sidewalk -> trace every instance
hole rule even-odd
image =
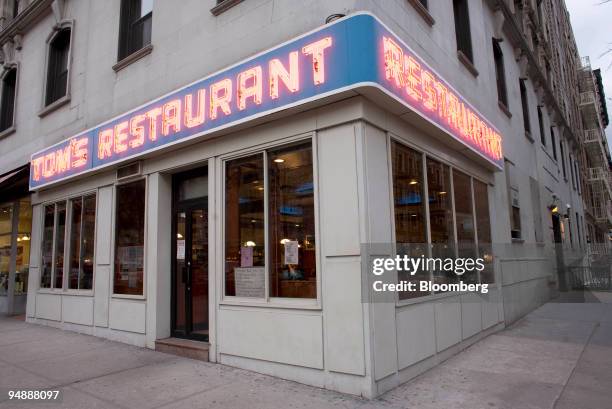
[[[446,408],[513,408],[604,409],[612,407],[612,303],[548,303],[507,329],[483,340],[412,381],[372,401],[307,386],[221,365],[199,362],[92,337],[41,326],[27,324],[12,318],[0,318],[0,408],[58,407],[65,408],[302,408],[417,408],[421,409]],[[7,402],[6,390],[13,389],[60,388],[64,396],[61,403],[25,403]]]

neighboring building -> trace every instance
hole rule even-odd
[[[600,69],[592,70],[589,58],[585,57],[581,66],[579,87],[580,91],[580,104],[584,133],[584,174],[586,178],[586,195],[585,200],[588,231],[588,240],[592,243],[604,244],[609,247],[609,233],[612,228],[612,175],[610,171],[612,163],[604,129],[608,126],[609,122]]]
[[[13,209],[13,217],[0,220],[1,264],[7,294],[15,299],[27,281],[26,320],[148,347],[176,347],[170,336],[200,341],[210,360],[370,398],[398,385],[542,304],[566,284],[555,273],[571,252],[584,253],[586,240],[581,168],[581,129],[578,103],[577,54],[565,6],[559,1],[375,0],[243,0],[174,2],[146,0],[61,0],[4,1],[0,37],[3,59],[0,122],[0,207]],[[484,273],[463,278],[492,285],[488,294],[422,292],[380,303],[364,302],[362,272],[372,256],[391,255],[396,243],[416,243],[420,254],[430,254],[431,245],[443,246],[449,255],[482,256],[488,263]],[[4,195],[23,172],[29,173],[31,194]],[[28,250],[18,245],[30,231],[26,202],[32,203],[29,278],[25,279]],[[430,277],[441,284],[456,278],[431,273]],[[394,244],[376,254],[374,243]]]

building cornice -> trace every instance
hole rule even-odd
[[[489,6],[495,11],[501,10],[504,16],[504,32],[516,48],[520,49],[521,56],[527,57],[527,71],[529,75],[536,84],[543,89],[545,98],[555,112],[555,122],[564,127],[572,142],[578,145],[579,141],[573,129],[569,126],[564,113],[561,109],[551,88],[546,77],[540,69],[539,64],[516,21],[513,13],[505,0],[487,0]]]
[[[47,14],[52,12],[51,6],[54,0],[34,0],[13,19],[7,22],[0,32],[0,44],[3,44],[13,39],[17,35],[19,35],[25,32]]]

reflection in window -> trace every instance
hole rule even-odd
[[[225,182],[225,294],[229,296],[254,297],[262,298],[265,294],[265,237],[264,214],[264,170],[263,153],[226,162]]]
[[[12,224],[13,204],[8,204],[0,206],[0,295],[6,295],[8,290],[9,271],[11,254]]]
[[[427,175],[430,225],[432,249],[431,256],[438,258],[451,258],[455,257],[454,240],[453,213],[452,206],[452,195],[450,179],[450,168],[446,165],[428,158],[427,161]],[[434,280],[438,283],[449,283],[458,281],[457,275],[452,272],[434,271]]]
[[[488,189],[486,184],[475,179],[473,181],[475,204],[478,242],[478,256],[484,260],[484,268],[480,274],[482,283],[494,283],[495,281],[493,262],[491,231],[491,226],[489,210]]]
[[[316,298],[316,264],[315,241],[314,197],[313,178],[312,145],[308,143],[268,152],[268,160],[269,234],[271,257],[270,282],[270,297]]]
[[[475,258],[475,238],[471,182],[470,177],[463,173],[453,170],[453,179],[457,236],[458,258]],[[472,283],[478,281],[476,272],[468,273],[467,272],[460,279],[467,283]]]
[[[42,267],[40,287],[43,288],[50,288],[52,279],[52,268],[53,246],[53,239],[55,215],[55,205],[45,205],[44,210],[43,237],[42,244]]]
[[[145,204],[145,179],[136,181],[116,187],[116,206],[115,245],[114,294],[143,295],[143,268],[144,246]]]
[[[56,204],[56,215],[57,223],[55,235],[54,274],[54,288],[63,288],[64,257],[64,244],[66,221],[66,202],[61,202]]]
[[[395,226],[395,231],[398,255],[405,255],[416,257],[426,254],[426,247],[425,212],[423,200],[423,179],[422,154],[400,144],[392,140],[391,148]],[[397,280],[408,280],[417,281],[429,279],[429,273],[425,272],[411,276],[401,271]],[[400,293],[400,298],[416,297],[428,294],[415,291]]]
[[[30,255],[31,234],[32,208],[29,199],[23,199],[19,202],[18,225],[18,229],[16,241],[17,242],[15,283],[14,294],[19,295],[27,293]]]
[[[95,217],[96,195],[90,195],[83,198],[81,197],[71,200],[72,219],[70,229],[70,262],[69,285],[69,289],[91,289],[93,282],[93,249],[95,226]]]

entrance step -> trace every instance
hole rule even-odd
[[[155,350],[166,353],[189,358],[209,362],[209,344],[210,343],[178,338],[166,338],[155,341]]]

